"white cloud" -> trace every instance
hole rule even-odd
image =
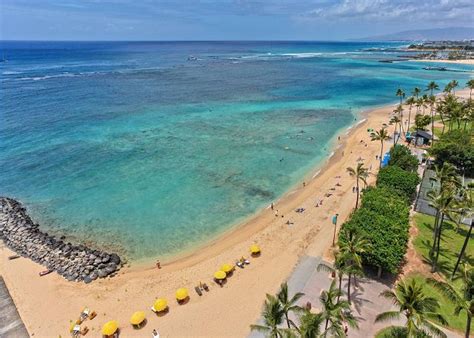
[[[418,20],[426,20],[430,22],[440,22],[449,21],[453,24],[459,24],[461,23],[470,25],[474,24],[474,2],[471,0],[431,0],[427,1],[405,0],[337,0],[328,6],[320,6],[301,14],[308,19],[314,18],[325,19],[340,19],[351,20],[366,19],[382,21],[391,20],[413,21]]]

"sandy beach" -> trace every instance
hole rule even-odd
[[[474,59],[464,60],[457,60],[437,59],[413,59],[409,61],[424,62],[443,63],[457,64],[474,65]]]
[[[375,157],[380,151],[380,142],[371,142],[367,128],[380,129],[383,123],[387,123],[395,105],[391,105],[372,110],[361,114],[361,123],[342,133],[334,154],[324,165],[308,175],[305,181],[281,198],[274,206],[278,211],[278,217],[268,208],[260,212],[246,223],[236,227],[214,241],[192,253],[170,262],[162,262],[162,269],[158,270],[154,265],[126,267],[115,278],[96,281],[90,284],[69,283],[54,273],[44,277],[37,276],[45,268],[25,258],[9,261],[7,257],[13,253],[3,247],[0,252],[0,273],[4,278],[21,316],[31,336],[38,337],[48,337],[69,336],[69,322],[78,318],[83,307],[87,306],[98,313],[96,318],[84,323],[90,330],[86,337],[99,337],[102,325],[109,320],[118,320],[121,330],[121,337],[150,337],[152,329],[157,329],[162,337],[180,337],[199,336],[214,337],[245,336],[250,332],[249,325],[257,321],[266,293],[273,293],[277,291],[281,282],[287,279],[301,256],[306,255],[330,257],[333,232],[332,215],[339,212],[339,225],[347,218],[355,204],[354,181],[346,172],[347,167],[356,165],[358,159],[362,158],[366,166],[372,169],[373,174],[378,168],[378,162]],[[262,248],[262,256],[251,259],[251,264],[242,269],[237,268],[233,275],[222,288],[212,282],[213,273],[224,263],[233,263],[241,256],[249,256],[249,245],[256,243]],[[150,308],[157,297],[168,299],[170,310],[165,316],[159,317],[150,312]],[[129,323],[131,314],[138,310],[146,311],[148,323],[140,330],[134,330]],[[185,287],[189,289],[190,299],[187,304],[178,305],[174,298],[175,289]],[[193,287],[204,281],[210,286],[210,291],[199,297]],[[296,208],[305,208],[304,213],[295,213]],[[316,201],[322,200],[322,206],[315,207]],[[375,178],[372,174],[368,182],[373,182]],[[393,134],[393,126],[389,126],[389,131]]]

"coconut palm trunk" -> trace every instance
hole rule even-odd
[[[444,218],[444,214],[441,215],[440,223],[438,227],[438,232],[436,250],[436,254],[433,267],[433,270],[436,270],[437,265],[440,251],[440,243],[442,235],[443,226]]]
[[[381,146],[380,157],[379,168],[381,168],[382,162],[383,151],[384,145],[383,138],[381,141]]]
[[[471,224],[468,232],[465,238],[463,245],[459,254],[454,268],[452,274],[451,279],[453,279],[455,275],[466,249],[471,236],[473,227],[474,221],[471,221]]]

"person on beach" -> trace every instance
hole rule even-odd
[[[304,186],[305,188],[306,184],[303,180],[303,188]]]
[[[273,201],[270,206],[272,211],[273,209],[274,211],[274,206]]]
[[[274,210],[275,216],[276,217],[278,217],[278,210],[276,209]]]
[[[159,260],[158,261],[157,259],[156,264],[157,269],[161,269],[161,264]]]

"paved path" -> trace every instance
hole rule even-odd
[[[29,336],[27,331],[19,315],[15,305],[10,295],[2,277],[0,277],[0,337],[5,338],[28,338]]]

